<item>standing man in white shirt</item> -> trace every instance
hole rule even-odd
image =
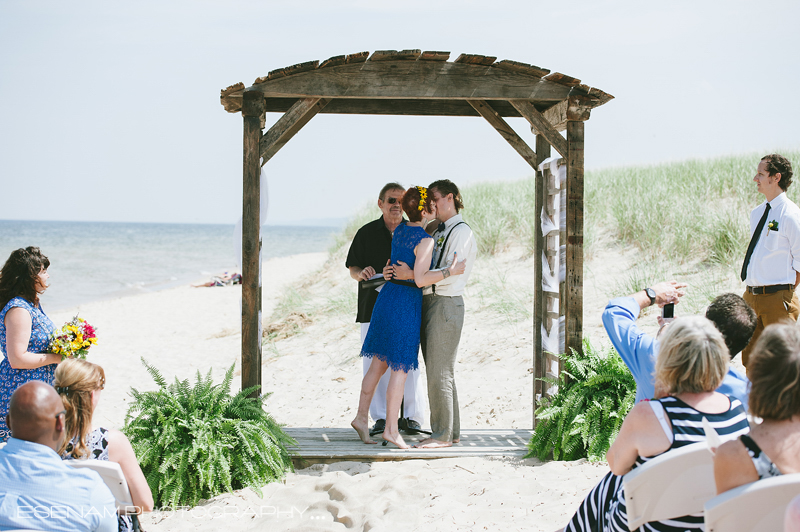
[[[424,448],[447,447],[460,441],[460,425],[458,396],[454,377],[456,357],[464,320],[464,305],[462,296],[477,255],[477,246],[473,233],[459,213],[463,203],[458,187],[447,179],[435,181],[427,189],[437,209],[437,219],[428,227],[436,227],[435,231],[431,233],[435,242],[431,270],[446,270],[452,262],[466,260],[466,269],[463,275],[450,278],[446,276],[441,282],[423,289],[422,318],[420,341],[426,369],[432,435],[415,446]],[[413,279],[413,273],[405,264],[401,263],[393,269],[397,279]]]
[[[792,182],[792,165],[786,158],[778,154],[771,154],[762,158],[758,165],[754,180],[760,193],[765,196],[766,201],[754,209],[750,216],[751,239],[742,267],[741,278],[748,285],[743,298],[755,310],[757,317],[757,326],[752,338],[742,353],[742,363],[747,367],[750,352],[764,328],[768,325],[790,319],[797,322],[800,306],[795,290],[800,280],[800,208],[786,197],[786,191]]]

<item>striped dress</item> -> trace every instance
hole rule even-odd
[[[718,414],[709,414],[700,412],[675,397],[667,397],[659,400],[672,426],[673,442],[668,450],[706,440],[701,419],[705,416],[719,435],[731,437],[749,433],[749,426],[744,408],[739,400],[730,398],[730,408],[726,412]],[[588,495],[566,528],[570,532],[629,532],[622,477],[609,472]],[[669,520],[646,523],[639,528],[639,532],[693,532],[704,531],[703,514],[698,514]],[[634,468],[653,458],[639,456],[636,461]]]

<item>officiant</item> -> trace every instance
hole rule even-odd
[[[380,191],[377,204],[382,213],[381,217],[366,224],[358,230],[349,249],[345,266],[349,269],[351,278],[359,282],[358,295],[358,307],[356,321],[361,324],[361,339],[362,345],[369,328],[372,312],[378,293],[373,283],[365,283],[371,279],[382,277],[383,268],[390,262],[392,235],[397,226],[404,222],[401,201],[406,189],[398,183],[388,183]],[[400,425],[407,426],[407,433],[416,434],[424,420],[427,396],[420,383],[420,372],[418,368],[409,372],[405,383],[403,405],[403,416],[408,421]],[[380,434],[384,432],[386,415],[386,390],[389,379],[389,371],[381,378],[370,406],[370,415],[375,423],[370,431],[370,435]],[[364,375],[368,371],[371,358],[362,358]]]

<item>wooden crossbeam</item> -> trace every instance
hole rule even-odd
[[[467,100],[469,104],[495,128],[500,134],[526,161],[536,171],[537,165],[536,154],[527,144],[489,104],[484,100]]]
[[[262,160],[262,165],[270,159],[306,124],[321,110],[329,103],[331,99],[319,98],[308,98],[298,100],[264,135],[260,142],[260,152]]]
[[[536,133],[542,135],[562,157],[567,157],[568,151],[568,147],[566,139],[559,133],[535,107],[529,100],[511,100],[510,102],[514,107],[531,125],[534,128]]]

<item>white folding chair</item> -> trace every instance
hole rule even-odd
[[[713,498],[705,503],[705,528],[707,532],[758,532],[781,531],[783,527],[785,511],[790,501],[800,493],[800,473],[764,479],[732,489]]]
[[[101,477],[104,482],[109,488],[114,497],[117,511],[121,515],[128,515],[131,517],[135,532],[139,530],[138,516],[139,510],[132,502],[132,497],[125,478],[120,466],[117,463],[103,460],[84,459],[82,460],[67,460],[64,462],[75,468],[87,468],[96,471]]]
[[[623,481],[629,529],[633,531],[647,522],[669,519],[703,512],[703,503],[717,495],[713,471],[713,458],[706,442],[699,442],[670,451],[651,460],[625,475]]]

